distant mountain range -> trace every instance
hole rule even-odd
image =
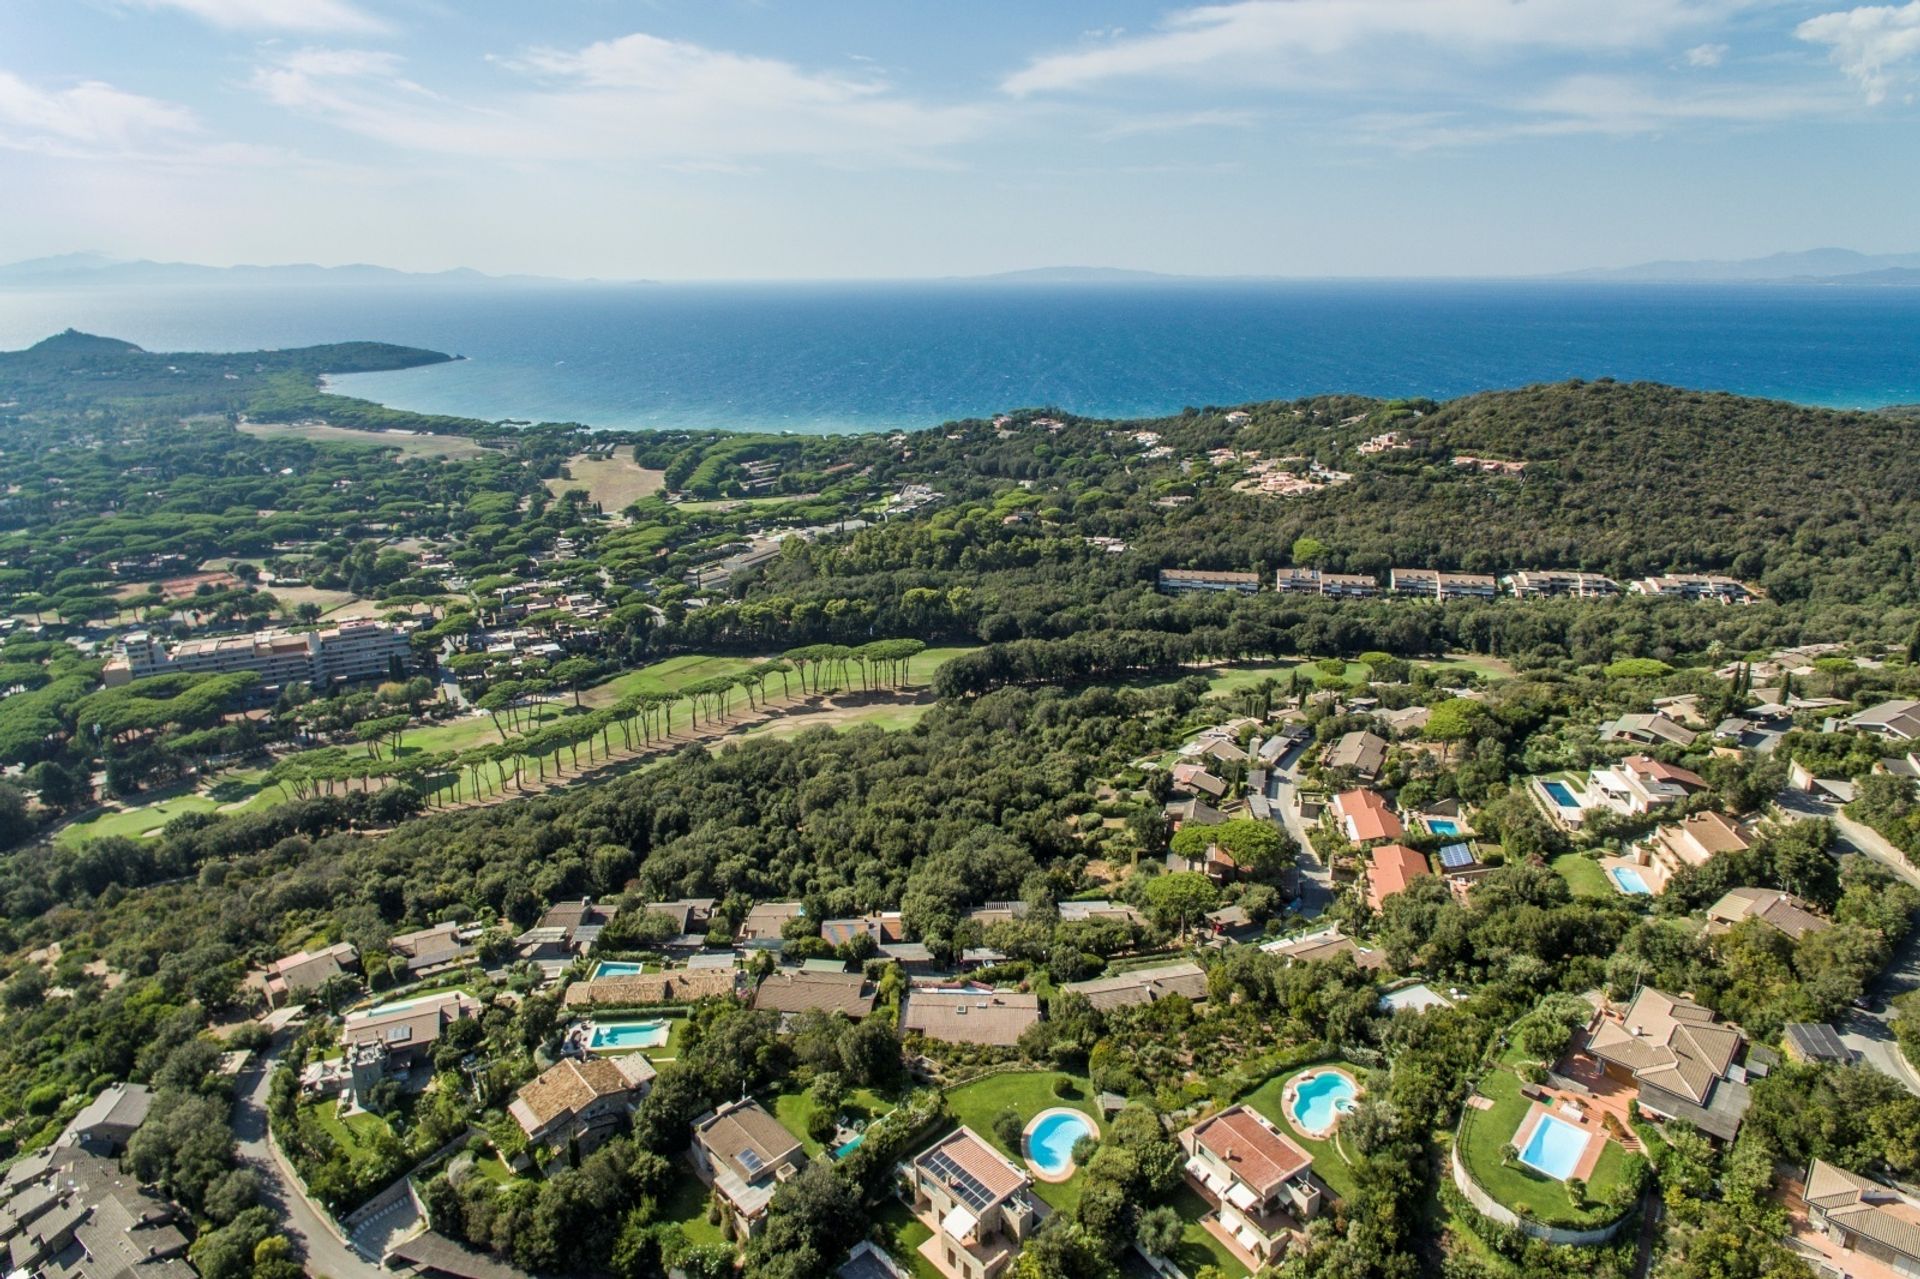
[[[412,272],[368,264],[332,266],[306,264],[211,266],[198,264],[121,259],[84,251],[0,265],[0,289],[183,284],[242,287],[405,284],[451,285],[649,283],[644,280],[617,281],[522,275],[493,275],[467,268],[433,272]],[[1549,280],[1636,283],[1777,283],[1920,287],[1920,253],[1874,255],[1840,248],[1822,248],[1749,259],[1657,261],[1619,268],[1592,268],[1533,278]],[[1051,266],[977,275],[945,277],[943,282],[1048,285],[1285,279],[1277,276],[1197,276],[1101,266]]]
[[[1786,282],[1909,285],[1920,284],[1920,253],[1871,255],[1841,248],[1822,248],[1797,252],[1785,252],[1759,258],[1732,260],[1659,261],[1620,268],[1596,268],[1560,274],[1558,279],[1633,282]]]
[[[120,286],[138,284],[197,284],[239,286],[343,285],[422,283],[461,285],[515,283],[593,283],[527,275],[491,275],[467,268],[421,273],[365,264],[351,264],[331,267],[309,264],[211,266],[198,264],[118,259],[103,254],[83,252],[31,259],[0,266],[0,287]]]

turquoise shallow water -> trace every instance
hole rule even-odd
[[[817,432],[911,428],[1023,406],[1053,406],[1094,415],[1147,415],[1203,405],[1339,391],[1438,398],[1565,377],[1641,379],[1850,408],[1920,401],[1920,289],[1535,283],[1165,283],[1106,285],[904,284],[527,286],[361,285],[288,289],[0,290],[0,347],[18,347],[69,326],[133,340],[154,350],[243,349],[364,338],[419,345],[469,356],[459,364],[339,379],[338,389],[404,408],[484,417],[571,420],[607,427],[710,427]]]
[[[1084,1117],[1072,1112],[1059,1112],[1044,1116],[1027,1137],[1027,1153],[1030,1160],[1044,1173],[1056,1175],[1064,1171],[1072,1162],[1072,1149],[1080,1138],[1092,1135],[1092,1127]]]
[[[1356,1095],[1355,1085],[1341,1074],[1324,1071],[1300,1082],[1296,1087],[1292,1110],[1293,1118],[1310,1132],[1323,1132],[1331,1127],[1338,1116],[1351,1109]]]

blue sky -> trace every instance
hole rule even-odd
[[[1096,264],[1198,274],[1433,275],[1528,273],[1674,257],[1736,257],[1829,244],[1885,252],[1920,250],[1920,0],[1880,5],[1774,0],[1233,0],[1196,6],[1020,0],[10,0],[0,22],[0,260],[77,250],[214,263],[300,261],[653,278],[887,277],[965,274],[1059,264]]]

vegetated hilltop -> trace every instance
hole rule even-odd
[[[349,342],[278,350],[226,353],[155,353],[129,342],[68,330],[20,351],[0,352],[0,399],[16,401],[21,410],[38,412],[114,407],[183,413],[270,411],[271,403],[314,394],[322,374],[397,370],[445,362],[455,358],[440,352],[376,342]]]

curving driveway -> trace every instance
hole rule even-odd
[[[345,1242],[318,1206],[310,1200],[290,1167],[284,1163],[268,1138],[266,1106],[271,1073],[278,1060],[278,1049],[257,1058],[238,1079],[232,1123],[242,1164],[255,1170],[264,1181],[263,1202],[281,1221],[282,1226],[302,1256],[307,1274],[332,1279],[391,1279],[387,1272]]]

